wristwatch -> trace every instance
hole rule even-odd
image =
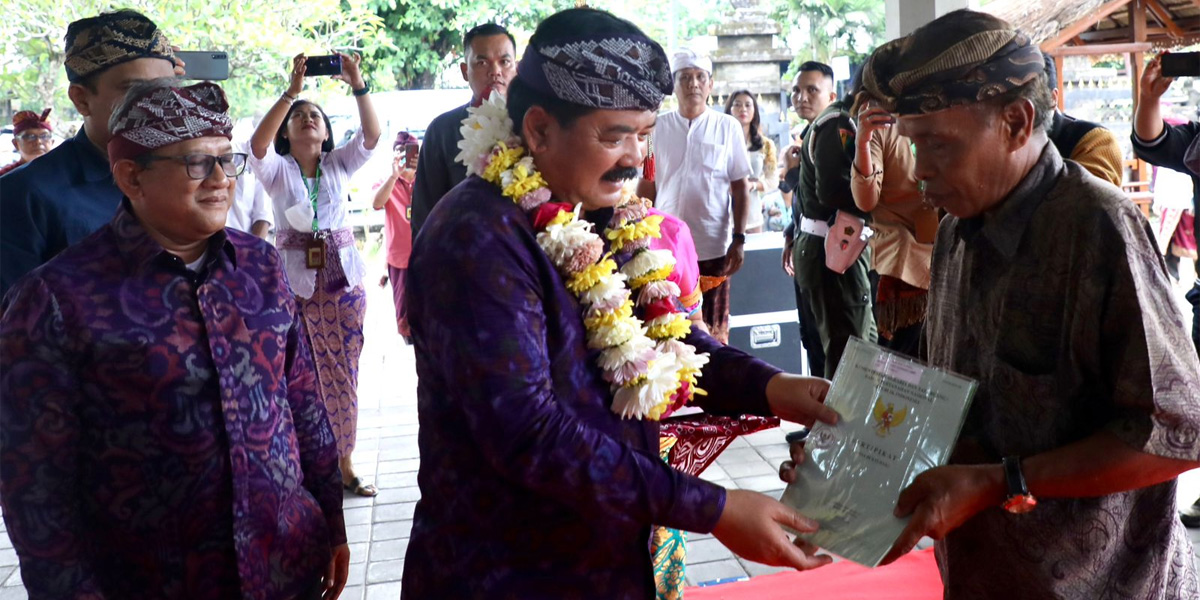
[[[1003,505],[1004,509],[1013,514],[1023,514],[1031,511],[1037,506],[1037,500],[1029,491],[1020,466],[1020,458],[1015,456],[1003,457],[1003,465],[1007,487],[1007,498]]]

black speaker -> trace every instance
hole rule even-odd
[[[808,366],[801,341],[793,280],[782,270],[781,259],[784,242],[782,234],[777,231],[746,235],[744,266],[730,278],[730,321],[729,344],[790,373],[808,374]]]

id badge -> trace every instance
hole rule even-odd
[[[325,242],[321,239],[314,239],[305,246],[306,267],[309,269],[322,269],[325,265]]]

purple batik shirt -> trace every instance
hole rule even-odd
[[[291,599],[323,573],[334,547],[345,542],[340,479],[333,435],[317,395],[310,353],[276,250],[254,236],[231,230],[213,235],[198,275],[156,243],[124,202],[112,222],[22,279],[4,299],[0,325],[0,498],[7,527],[20,561],[22,579],[32,600],[66,598]]]
[[[417,358],[421,495],[406,556],[402,594],[403,598],[654,598],[649,538],[651,523],[698,532],[711,532],[724,506],[725,491],[718,486],[674,470],[660,460],[657,422],[621,419],[611,411],[612,395],[587,345],[579,305],[537,243],[529,218],[494,186],[472,176],[440,200],[416,240],[409,266],[408,304]],[[686,341],[712,357],[698,384],[710,395],[697,397],[709,412],[769,414],[764,388],[778,370],[695,330]]]

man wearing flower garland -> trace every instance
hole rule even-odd
[[[713,534],[733,551],[754,561],[803,569],[828,563],[805,544],[792,545],[782,526],[805,532],[816,525],[763,494],[722,488],[671,469],[658,458],[658,418],[689,399],[699,384],[709,412],[774,414],[802,422],[837,420],[822,402],[828,382],[785,374],[692,328],[675,303],[680,290],[670,279],[676,263],[672,253],[651,249],[650,240],[664,232],[667,218],[627,191],[622,181],[637,177],[657,109],[672,83],[664,52],[635,26],[600,10],[572,8],[543,21],[532,38],[505,101],[497,95],[472,111],[460,155],[472,175],[437,204],[415,244],[409,266],[409,309],[417,358],[421,497],[416,510],[402,589],[402,598],[654,597],[649,547],[650,523]]]

